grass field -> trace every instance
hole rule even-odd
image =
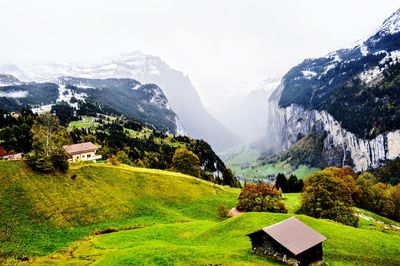
[[[85,128],[90,128],[95,126],[95,118],[93,117],[84,116],[83,115],[82,120],[74,121],[70,122],[68,128],[72,130],[73,129],[75,128],[80,129]]]
[[[181,174],[163,171],[122,166],[116,167],[104,165],[73,165],[67,174],[50,175],[34,173],[21,162],[0,162],[0,196],[1,200],[0,221],[0,254],[4,257],[8,257],[7,263],[38,265],[208,265],[279,265],[273,261],[253,254],[246,234],[290,217],[299,208],[299,194],[284,194],[285,202],[290,214],[249,213],[222,221],[217,215],[216,209],[222,204],[229,208],[235,205],[239,190],[219,186]],[[368,217],[373,217],[379,223],[398,225],[398,224],[365,211],[360,228],[354,228],[329,221],[316,219],[296,214],[298,218],[329,238],[324,244],[324,258],[329,265],[400,265],[400,236],[397,231],[376,227]],[[29,256],[29,262],[19,261],[15,258]],[[72,174],[78,175],[75,180],[71,179]]]
[[[74,165],[67,174],[44,174],[34,173],[23,162],[6,162],[0,161],[0,256],[21,256],[44,255],[59,249],[74,241],[82,238],[95,231],[111,227],[139,227],[162,223],[186,222],[196,219],[217,219],[216,210],[221,203],[232,207],[235,203],[237,190],[226,188],[181,174],[157,170],[128,167],[117,167],[102,165]],[[70,179],[73,174],[78,175],[75,180]]]
[[[285,161],[273,163],[261,162],[259,159],[261,153],[258,151],[249,147],[242,146],[240,147],[232,148],[225,151],[220,154],[222,158],[228,167],[232,169],[238,177],[239,176],[241,180],[252,181],[256,181],[262,179],[266,179],[267,177],[272,175],[275,176],[279,173],[283,173],[287,176],[294,173],[297,177],[302,178],[319,170],[318,168],[313,168],[305,165],[301,165],[296,167]]]

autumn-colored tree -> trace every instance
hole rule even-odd
[[[397,185],[393,187],[391,193],[391,197],[393,201],[394,204],[393,217],[396,221],[400,221],[400,184],[397,184]]]
[[[178,148],[175,152],[172,159],[172,170],[186,174],[196,177],[200,177],[200,161],[198,156],[191,151],[190,151],[185,148]]]
[[[354,178],[349,169],[337,168],[332,167],[315,173],[307,178],[306,179],[304,192],[301,199],[301,207],[300,212],[316,218],[322,218],[331,219],[348,225],[357,226],[358,222],[358,218],[350,207],[354,205],[353,197],[357,192]]]
[[[281,193],[273,186],[269,184],[261,182],[257,184],[247,184],[246,183],[239,196],[237,207],[238,211],[255,212],[271,212],[286,213],[287,211],[284,205],[281,201]]]
[[[389,185],[380,182],[376,183],[376,177],[370,173],[366,172],[359,175],[356,182],[358,191],[355,201],[357,206],[371,211],[383,216],[396,219],[395,217],[395,198],[393,193],[394,189]]]

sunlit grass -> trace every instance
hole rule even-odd
[[[29,264],[42,265],[126,265],[277,265],[275,261],[254,255],[251,250],[250,242],[246,234],[275,223],[294,215],[307,224],[326,236],[328,240],[324,244],[324,259],[330,265],[400,265],[400,259],[400,235],[394,231],[377,229],[368,224],[366,220],[361,220],[359,229],[329,221],[316,219],[301,215],[294,214],[299,207],[299,193],[291,193],[282,195],[289,214],[259,213],[248,213],[224,220],[219,219],[216,210],[222,204],[229,208],[235,206],[239,190],[220,186],[182,174],[159,170],[120,166],[89,164],[73,164],[67,174],[42,174],[34,172],[22,162],[0,162],[0,239],[0,251],[2,256],[17,257],[30,256]],[[394,222],[371,213],[365,213],[388,224]],[[6,262],[15,263],[15,259],[9,258]],[[113,233],[101,234],[107,229]],[[76,179],[71,179],[71,175],[77,175]]]

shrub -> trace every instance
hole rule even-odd
[[[113,165],[120,165],[121,163],[115,155],[112,155],[107,161]]]
[[[123,163],[124,164],[131,165],[132,163],[127,154],[123,151],[118,151],[116,155],[117,158],[119,162]]]
[[[218,216],[222,219],[226,219],[229,211],[223,204],[220,204],[217,210]]]

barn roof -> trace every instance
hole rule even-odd
[[[66,145],[62,147],[70,154],[78,154],[84,152],[91,151],[97,149],[96,145],[90,142],[87,142],[83,143],[76,144],[70,145]]]
[[[327,239],[327,238],[305,224],[299,220],[295,216],[270,226],[262,229],[262,230],[295,255],[297,255],[311,248]]]

